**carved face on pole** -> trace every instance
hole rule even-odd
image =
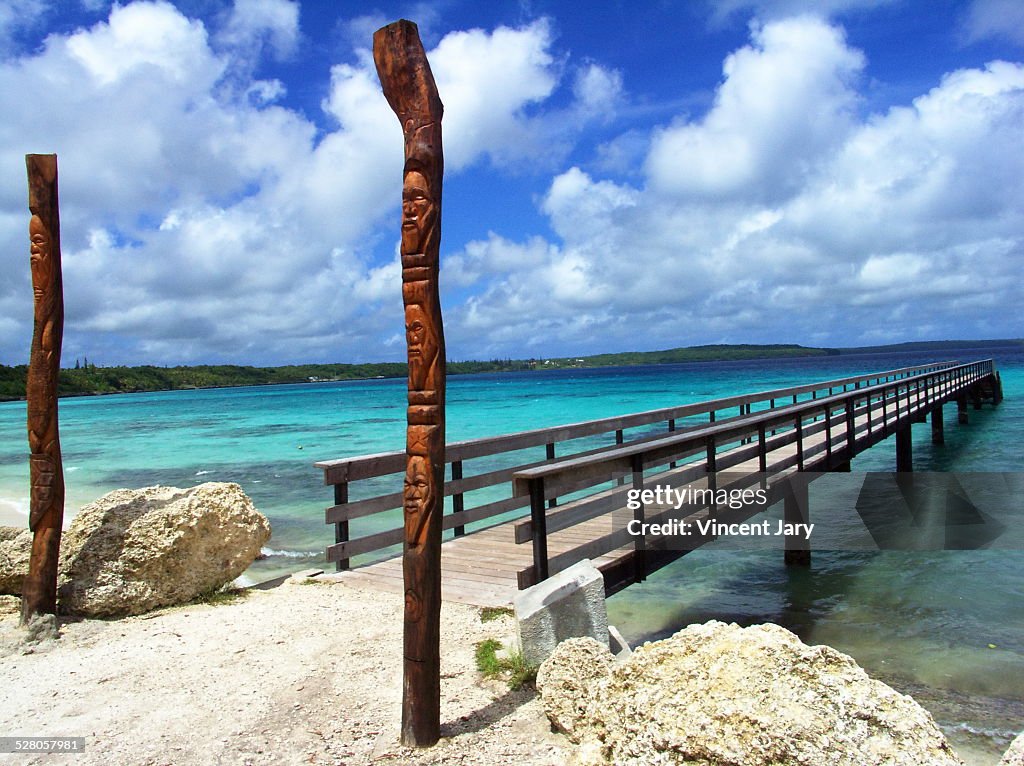
[[[405,307],[405,326],[406,332],[409,369],[409,387],[413,390],[424,390],[427,385],[428,374],[436,358],[438,351],[436,340],[433,334],[430,330],[429,319],[421,304],[411,303]]]
[[[406,518],[406,531],[415,530],[413,538],[409,539],[410,544],[422,544],[422,538],[426,528],[426,516],[433,497],[432,479],[430,475],[430,463],[426,457],[418,456],[412,456],[408,459],[406,476],[404,482],[403,505]]]
[[[403,189],[401,248],[402,254],[414,254],[424,252],[426,234],[430,229],[434,216],[434,207],[427,178],[417,170],[410,170],[405,174]]]
[[[47,293],[51,286],[52,274],[52,263],[48,233],[41,219],[37,216],[33,215],[30,220],[29,228],[30,238],[30,261],[35,301],[35,309],[37,317],[43,309]]]

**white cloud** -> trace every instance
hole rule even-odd
[[[812,17],[800,17],[754,29],[753,44],[728,56],[723,68],[725,77],[711,110],[700,122],[677,124],[656,134],[647,162],[647,170],[653,184],[661,191],[685,195],[777,199],[799,188],[811,166],[841,143],[851,126],[856,97],[852,83],[864,64],[862,55],[846,46],[841,32]]]
[[[0,6],[0,50],[5,52],[13,50],[15,37],[20,31],[32,28],[39,23],[49,8],[49,4],[43,0],[5,0]]]
[[[538,339],[538,352],[552,354],[718,342],[809,342],[844,345],[881,340],[945,337],[1016,337],[1021,331],[1016,313],[996,309],[1024,303],[1024,286],[1017,276],[1024,265],[1024,155],[1018,149],[1024,121],[1024,66],[1005,62],[954,72],[912,103],[864,118],[856,116],[856,77],[865,62],[835,28],[805,16],[754,28],[752,44],[730,56],[712,109],[703,118],[657,130],[646,163],[646,183],[637,187],[598,178],[574,168],[556,177],[540,206],[559,238],[547,245],[531,240],[531,250],[546,253],[543,264],[490,279],[483,297],[469,303],[462,323],[489,337],[491,354],[510,353],[518,336]],[[481,247],[494,251],[515,246],[494,237]]]
[[[209,86],[219,75],[222,64],[214,60],[208,51],[206,30],[201,23],[184,18],[167,2],[129,4],[111,14],[109,23],[76,33],[67,40],[66,46],[71,58],[81,64],[99,86],[108,86],[132,76],[155,76],[176,83],[195,82],[200,88]]]
[[[374,254],[395,240],[402,160],[402,130],[382,95],[368,51],[357,52],[354,63],[334,65],[322,105],[329,124],[321,130],[302,114],[277,105],[283,85],[252,77],[262,59],[288,54],[299,37],[297,5],[279,0],[238,0],[220,29],[210,29],[165,2],[136,2],[111,8],[108,20],[65,36],[51,35],[40,52],[0,64],[0,174],[23,179],[26,151],[56,151],[60,158],[61,210],[67,316],[65,349],[69,357],[86,353],[94,361],[199,361],[228,358],[251,362],[382,358],[381,339],[393,335],[401,317],[396,258],[381,264]],[[487,157],[499,162],[550,155],[552,127],[545,119],[546,103],[568,77],[554,53],[546,22],[521,27],[449,33],[428,53],[446,101],[445,132],[448,176]],[[28,270],[21,261],[26,217],[23,186],[8,184],[0,188],[0,305],[18,320],[19,334],[0,327],[2,356],[21,359],[32,331]],[[562,280],[578,278],[579,270],[563,264]],[[35,94],[31,111],[20,103],[26,91]],[[595,68],[584,79],[600,77]]]
[[[299,4],[293,0],[235,0],[229,19],[219,38],[223,44],[255,52],[266,45],[277,59],[285,59],[293,54],[299,39]]]
[[[972,42],[988,38],[1000,38],[1024,45],[1024,5],[1018,0],[974,0],[970,6],[965,23],[965,29],[968,40]]]
[[[537,152],[543,148],[544,137],[526,114],[526,108],[547,99],[554,91],[560,76],[550,51],[550,31],[546,22],[539,21],[520,29],[500,27],[490,34],[480,29],[447,34],[430,56],[431,65],[445,108],[446,166],[455,169],[464,167],[482,154],[489,154],[494,161],[503,162]]]

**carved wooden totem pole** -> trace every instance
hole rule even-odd
[[[403,568],[405,594],[403,707],[401,737],[403,744],[422,747],[436,744],[440,733],[440,662],[439,658],[440,588],[440,552],[444,478],[446,360],[438,287],[439,253],[443,165],[441,123],[443,108],[415,24],[402,19],[377,31],[374,36],[374,59],[385,96],[402,124],[405,146],[401,239],[402,284],[408,357],[407,462],[403,501],[405,524]]]
[[[27,383],[27,421],[30,452],[30,510],[29,525],[33,535],[29,572],[23,586],[21,620],[23,624],[39,613],[56,614],[57,567],[64,506],[64,483],[58,429],[57,395],[63,328],[63,301],[57,183],[57,155],[26,155],[29,190],[29,208],[32,215],[29,226],[31,271],[34,294],[34,328]]]

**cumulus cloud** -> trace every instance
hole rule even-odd
[[[237,0],[218,28],[189,17],[170,4],[157,0],[115,5],[104,21],[66,35],[49,35],[39,51],[0,64],[0,170],[5,178],[24,178],[24,153],[56,151],[60,158],[61,212],[67,314],[65,352],[103,362],[293,361],[382,358],[382,343],[402,321],[393,225],[401,173],[401,129],[381,93],[368,50],[356,51],[331,68],[320,125],[279,103],[283,85],[253,77],[262,59],[292,55],[301,36],[297,4],[286,0]],[[447,169],[451,175],[488,157],[495,164],[550,155],[555,130],[544,114],[551,95],[603,76],[593,67],[579,77],[553,52],[549,26],[541,20],[520,28],[451,32],[428,53],[446,103]],[[0,309],[8,320],[0,325],[0,350],[5,363],[22,361],[32,332],[28,271],[19,254],[26,252],[24,186],[12,182],[0,189]],[[593,87],[580,86],[580,99],[591,107],[598,97]],[[21,93],[34,93],[32,110],[23,109]]]
[[[49,8],[49,4],[43,0],[6,0],[0,7],[0,51],[13,51],[16,33],[26,29],[30,29],[40,22]]]
[[[965,30],[968,41],[973,42],[988,38],[999,38],[1024,45],[1024,6],[1017,0],[975,0],[970,6],[965,22]]]
[[[865,63],[861,53],[850,48],[839,29],[807,16],[755,26],[750,44],[728,57],[712,109],[699,120],[680,120],[654,132],[641,186],[597,178],[575,167],[557,176],[540,206],[558,237],[550,243],[530,242],[530,249],[543,255],[539,266],[493,278],[481,299],[467,303],[465,324],[487,331],[492,353],[500,355],[517,332],[535,338],[551,354],[716,342],[797,342],[839,345],[933,337],[1012,337],[1020,333],[1014,314],[996,309],[1024,302],[1024,289],[1016,276],[1024,262],[1024,157],[1017,147],[1024,122],[1024,65],[1004,62],[949,73],[926,94],[883,113],[857,116],[857,76]],[[494,237],[474,244],[473,259],[483,261],[515,245]]]
[[[840,31],[813,17],[800,17],[754,29],[752,44],[728,56],[723,67],[724,77],[711,110],[700,122],[677,124],[656,133],[646,165],[651,182],[661,191],[705,197],[728,197],[752,196],[767,200],[784,196],[800,186],[815,163],[841,143],[851,127],[857,96],[852,83],[864,64],[863,56],[847,46]]]

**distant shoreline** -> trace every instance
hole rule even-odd
[[[231,365],[100,367],[86,362],[84,367],[76,361],[75,369],[62,369],[60,379],[60,398],[83,396],[274,385],[403,378],[407,375],[406,363],[397,362],[354,364],[317,364],[262,367]],[[1024,348],[1023,339],[929,341],[846,348],[808,347],[795,344],[765,344],[705,345],[646,352],[622,352],[587,356],[448,362],[448,373],[453,375],[567,369],[588,369],[605,367],[817,357],[894,352],[914,352],[996,348]],[[11,367],[0,365],[0,401],[24,401],[27,364]]]

